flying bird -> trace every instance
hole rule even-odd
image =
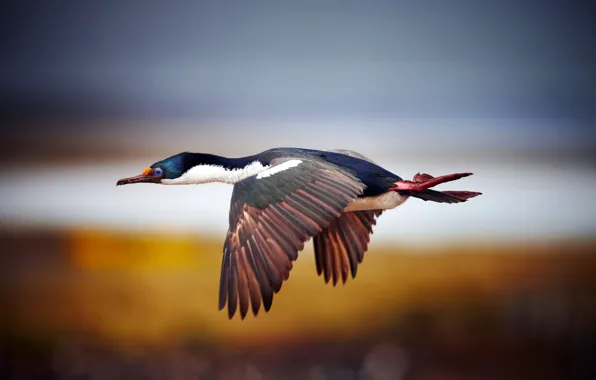
[[[239,311],[243,320],[250,308],[256,317],[262,305],[265,311],[270,311],[274,294],[280,291],[283,282],[288,279],[295,260],[307,241],[313,237],[317,273],[335,285],[341,280],[344,284],[350,275],[354,278],[366,252],[373,226],[381,214],[402,204],[410,197],[441,203],[461,203],[482,193],[467,191],[437,191],[429,189],[439,184],[468,176],[473,173],[457,173],[436,177],[426,174],[416,174],[412,180],[405,180],[355,152],[347,150],[324,151],[298,148],[275,148],[247,157],[229,158],[211,154],[184,152],[154,163],[137,176],[118,180],[117,185],[144,183],[180,185],[220,182],[234,185],[229,212],[229,228],[224,243],[219,292],[219,311],[226,307],[230,319]]]

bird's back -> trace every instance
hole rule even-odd
[[[392,186],[393,182],[403,180],[399,176],[383,168],[372,162],[365,159],[335,151],[324,151],[311,149],[293,148],[274,148],[261,153],[260,156],[268,160],[280,157],[306,157],[318,159],[340,167],[352,173],[367,186],[364,192],[361,196],[365,197],[378,195],[386,192],[388,188]]]

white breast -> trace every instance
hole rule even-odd
[[[350,203],[344,210],[344,212],[352,211],[373,210],[381,210],[392,209],[404,203],[409,197],[407,196],[403,196],[396,192],[392,191],[378,196],[372,197],[357,198]]]
[[[261,172],[270,166],[263,166],[260,162],[256,161],[243,168],[230,170],[221,166],[211,165],[198,165],[190,169],[178,178],[172,179],[162,179],[160,183],[169,185],[180,184],[200,184],[218,182],[232,184]]]

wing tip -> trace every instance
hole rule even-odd
[[[241,321],[245,321],[249,314],[250,314],[248,310],[244,313],[241,309],[237,314],[237,311],[232,308],[228,308],[227,311],[227,316],[229,320],[231,320],[238,315]],[[252,313],[255,318],[259,315],[260,311],[260,307],[258,308],[251,308]],[[265,313],[270,311],[271,305],[272,304],[264,304],[264,311]],[[220,308],[219,311],[220,311],[224,308]]]
[[[272,304],[272,302],[268,302],[263,304],[265,312],[269,312],[271,308]]]
[[[218,303],[218,310],[220,311],[224,309],[227,303],[227,297],[224,296],[223,297],[221,293],[220,296]]]

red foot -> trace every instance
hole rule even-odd
[[[413,181],[416,182],[424,182],[426,181],[434,178],[433,176],[425,173],[418,173],[414,176]]]
[[[398,190],[419,191],[423,191],[443,183],[453,181],[465,177],[472,175],[472,173],[458,173],[450,174],[438,177],[434,177],[430,175],[426,174],[422,174],[418,173],[414,178],[414,181],[403,180],[395,182],[394,185],[396,185],[389,190]]]
[[[453,181],[470,175],[473,173],[456,173],[438,177],[434,177],[425,173],[419,173],[414,176],[413,181],[403,180],[394,183],[394,187],[389,190],[403,191],[407,194],[427,201],[432,201],[442,203],[455,203],[464,202],[468,199],[481,195],[483,193],[468,191],[439,191],[429,190],[430,188],[442,183]]]

